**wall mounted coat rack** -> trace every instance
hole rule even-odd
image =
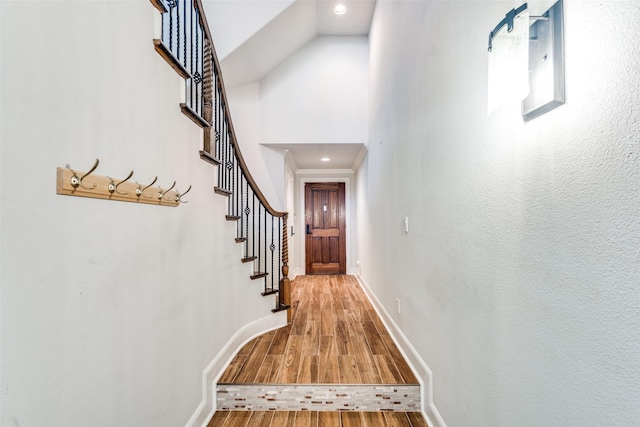
[[[191,190],[191,185],[183,194],[172,189],[176,186],[176,182],[166,188],[158,186],[153,186],[157,180],[157,176],[148,185],[129,181],[134,174],[133,169],[126,178],[121,179],[93,174],[100,163],[97,158],[92,168],[87,172],[81,172],[71,169],[68,165],[64,168],[57,167],[57,194],[113,200],[175,207],[182,203],[188,203],[181,198]]]

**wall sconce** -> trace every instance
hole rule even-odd
[[[528,121],[553,109],[565,102],[564,68],[563,17],[562,0],[559,0],[541,16],[529,16],[527,3],[508,12],[505,17],[489,34],[489,93],[488,102],[489,114],[496,108],[510,100],[517,99],[522,101],[522,114],[524,121]]]

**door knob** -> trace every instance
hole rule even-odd
[[[310,225],[308,224],[306,224],[306,233],[307,235],[311,234],[310,227]]]

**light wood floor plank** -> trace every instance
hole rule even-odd
[[[371,353],[367,342],[364,336],[353,337],[354,350],[360,376],[363,384],[380,384],[382,381],[374,359]]]
[[[223,426],[226,421],[229,414],[229,411],[216,411],[208,424],[208,427],[219,427]]]
[[[336,341],[335,337],[329,336],[321,336],[320,359],[320,383],[339,383],[340,379],[339,374],[338,355]]]
[[[300,411],[296,413],[295,423],[294,421],[294,427],[311,427],[314,420],[316,424],[312,426],[317,427],[317,414],[316,412],[315,417],[312,421],[312,412],[308,411]]]
[[[256,377],[261,367],[276,332],[273,331],[266,334],[261,335],[258,339],[252,350],[248,356],[241,370],[233,381],[236,383],[252,383],[256,381]]]
[[[263,427],[270,427],[273,418],[274,412],[268,411],[256,411],[251,413],[252,414],[248,422],[248,426]]]
[[[255,378],[255,383],[268,383],[275,382],[279,368],[278,362],[280,364],[282,360],[282,356],[265,355],[263,362],[259,369]]]
[[[246,427],[249,420],[252,414],[251,412],[245,411],[229,411],[229,416],[228,414],[227,420],[224,425],[224,427]]]
[[[374,359],[382,380],[386,384],[403,384],[403,379],[396,367],[391,357],[382,355],[373,355]]]
[[[339,412],[318,412],[318,427],[341,427],[341,421]]]
[[[221,377],[220,382],[235,383],[254,381],[258,383],[329,383],[333,384],[342,382],[347,379],[367,384],[392,383],[418,384],[417,379],[378,317],[354,276],[299,276],[292,283],[292,304],[295,308],[292,324],[269,333],[270,339],[258,336],[242,347]],[[349,357],[339,362],[338,356],[352,356],[355,360],[355,365]],[[341,374],[342,367],[348,371]],[[373,356],[386,356],[377,359]]]
[[[273,418],[271,423],[271,427],[293,427],[295,419],[296,412],[290,411],[276,411]]]
[[[255,337],[244,345],[240,349],[237,354],[240,355],[248,356],[257,342],[260,337]]]
[[[290,324],[282,328],[277,329],[271,346],[268,352],[269,355],[284,355],[288,338],[290,334],[291,328],[291,324]]]
[[[407,415],[411,423],[412,427],[429,427],[426,421],[420,412],[408,412]]]
[[[331,336],[335,335],[336,321],[333,309],[333,303],[329,297],[327,300],[323,302],[322,310],[322,314],[320,322],[321,326],[321,336]]]
[[[314,384],[319,383],[319,356],[313,355],[305,355],[302,360],[299,374],[297,379],[297,383],[304,384]]]
[[[363,327],[367,341],[368,341],[372,354],[377,355],[389,355],[388,351],[377,330],[373,321],[369,320],[363,321]]]
[[[355,357],[351,355],[338,355],[338,366],[340,381],[340,383],[345,384],[360,384],[362,383],[356,361]]]
[[[386,422],[388,427],[411,427],[411,423],[406,413],[404,412],[385,412],[384,414]]]
[[[386,346],[388,351],[403,379],[406,384],[418,384],[418,380],[408,364],[393,341],[390,335],[381,335],[381,337]]]
[[[362,416],[360,412],[342,412],[341,415],[342,427],[363,427],[363,423]]]
[[[420,412],[335,412],[313,411],[259,411],[251,412],[217,411],[207,427],[334,427],[429,427]]]
[[[232,383],[242,368],[248,356],[238,354],[231,362],[224,372],[219,381],[221,383]]]
[[[364,427],[375,427],[386,426],[386,421],[383,412],[362,412],[363,424]]]
[[[278,383],[296,383],[297,381],[301,361],[302,357],[301,352],[305,335],[290,335],[283,362],[280,368]]]
[[[319,321],[312,320],[308,320],[305,335],[302,351],[302,354],[307,355],[319,355],[320,347],[320,328]]]

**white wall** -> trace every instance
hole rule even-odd
[[[371,37],[370,114],[371,138],[367,157],[357,176],[357,253],[365,280],[432,371],[434,404],[447,426],[572,426],[595,425],[636,426],[640,417],[640,319],[638,315],[640,272],[640,120],[640,44],[640,5],[633,0],[609,2],[567,0],[565,4],[567,104],[528,123],[522,123],[518,105],[508,106],[487,118],[487,34],[513,5],[512,1],[445,1],[378,1]],[[409,216],[409,234],[402,230],[402,217]],[[395,314],[396,297],[401,299],[401,315]]]
[[[250,268],[239,263],[241,253],[234,241],[234,226],[224,220],[226,201],[213,193],[216,169],[199,159],[202,132],[179,111],[181,88],[178,76],[153,50],[155,10],[148,2],[2,2],[1,28],[2,45],[1,108],[1,296],[1,424],[9,426],[184,426],[202,402],[202,372],[240,328],[269,314],[275,301],[260,296],[260,284],[249,280]],[[175,179],[180,192],[193,185],[186,204],[173,208],[55,195],[56,168],[66,164],[86,172],[97,157],[101,162],[96,174],[123,178],[133,169],[133,179],[145,184],[158,175],[158,184],[167,188]]]
[[[263,143],[362,143],[367,141],[368,132],[367,104],[368,42],[366,37],[339,37],[321,36],[315,38],[269,74],[260,84],[261,134]]]
[[[314,39],[268,74],[266,78],[258,83],[242,86],[227,88],[230,110],[242,152],[254,178],[261,184],[263,192],[274,208],[284,210],[285,180],[284,151],[267,145],[293,143],[365,143],[368,137],[368,41],[366,37],[332,37],[322,36]],[[304,262],[297,250],[291,252],[290,265],[294,274],[304,272]],[[296,236],[291,242],[304,251],[300,230],[296,230]],[[348,254],[349,267],[353,264],[354,255]],[[295,207],[299,207],[299,197],[296,191]],[[303,221],[297,220],[296,227],[304,227]],[[322,174],[315,174],[320,180],[327,177]],[[333,175],[350,178],[350,174]],[[350,218],[347,227],[352,227]]]
[[[295,0],[244,0],[240,1],[234,0],[202,0],[218,58],[221,61],[291,5]]]

